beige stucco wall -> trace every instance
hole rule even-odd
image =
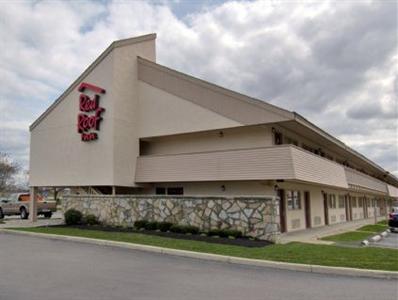
[[[364,211],[363,207],[359,207],[359,200],[362,195],[355,193],[350,193],[351,198],[352,197],[356,197],[356,207],[352,207],[352,219],[354,220],[363,219],[364,217]]]
[[[100,125],[99,139],[92,142],[82,142],[77,130],[77,118],[79,111],[79,93],[76,88],[70,93],[31,131],[30,148],[30,186],[53,186],[86,185],[93,184],[97,185],[113,183],[113,125],[113,96],[112,81],[114,56],[111,52],[99,65],[82,80],[100,86],[106,90],[106,94],[100,96],[100,105],[106,109],[103,115],[103,119]]]
[[[30,171],[30,186],[78,186],[103,185],[134,186],[134,179],[136,158],[139,154],[138,125],[137,112],[138,94],[137,55],[155,60],[155,45],[154,36],[150,36],[133,43],[123,41],[102,56],[68,89],[62,100],[55,105],[49,113],[44,115],[31,130]],[[100,96],[100,104],[105,110],[98,134],[98,140],[83,143],[77,129],[77,118],[79,111],[79,98],[78,85],[82,82],[87,82],[101,87],[106,90],[106,94]]]
[[[155,45],[155,40],[150,40],[141,43],[124,46],[115,49],[114,69],[113,84],[112,88],[114,105],[113,120],[114,118],[113,137],[113,143],[114,147],[113,156],[114,165],[113,167],[114,185],[125,186],[131,186],[135,185],[134,178],[136,163],[136,158],[139,154],[139,113],[138,109],[139,91],[138,77],[137,56],[142,56],[154,61],[156,60]]]
[[[153,184],[150,189],[147,190],[147,193],[151,194],[155,194],[155,187],[184,187],[184,195],[189,196],[232,196],[236,195],[243,196],[256,196],[275,195],[273,188],[273,183],[269,181],[221,181],[219,182],[185,182],[167,183],[163,183]],[[221,189],[224,185],[225,190]]]
[[[287,200],[285,196],[285,202],[287,220],[286,220],[288,232],[305,229],[306,227],[305,213],[305,209],[304,192],[308,191],[310,193],[311,217],[311,227],[316,227],[323,226],[324,224],[323,198],[322,193],[322,187],[313,185],[300,183],[290,182],[278,182],[278,187],[285,190],[296,190],[300,191],[301,197],[301,209],[297,210],[291,210],[287,209]]]
[[[272,136],[271,129],[267,127],[257,126],[251,127],[243,127],[209,131],[189,134],[184,134],[157,138],[149,139],[147,143],[146,152],[141,154],[149,155],[158,154],[167,154],[190,153],[208,151],[226,150],[233,149],[242,149],[272,146]]]
[[[226,128],[230,127],[241,126],[242,124],[222,116],[212,111],[186,100],[143,82],[139,81],[138,88],[139,86],[139,133],[140,137],[149,137],[174,134],[208,130],[219,128]]]

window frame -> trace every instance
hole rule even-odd
[[[345,208],[345,196],[343,195],[339,195],[338,198],[338,208],[340,209]]]
[[[337,208],[336,204],[337,206],[336,199],[336,195],[334,194],[328,194],[328,203],[329,209],[335,209]]]
[[[296,210],[300,210],[302,209],[301,196],[301,191],[297,190],[286,190],[285,196],[286,200],[286,205],[287,209],[292,211]]]

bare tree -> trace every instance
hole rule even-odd
[[[12,161],[8,155],[8,154],[0,152],[0,193],[2,193],[11,190],[15,187],[14,181],[14,177],[19,170],[20,168],[18,164]]]

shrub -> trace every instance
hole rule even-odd
[[[238,230],[226,229],[210,229],[208,233],[209,236],[217,236],[225,238],[231,236],[235,238],[239,238],[243,236],[242,232]]]
[[[94,215],[93,214],[89,214],[84,217],[84,223],[88,225],[95,225],[99,224],[98,218]]]
[[[170,227],[170,231],[175,233],[188,234],[186,233],[194,234],[198,234],[199,232],[199,228],[195,226],[189,225],[179,225],[175,224]]]
[[[83,216],[81,212],[75,209],[70,209],[66,211],[64,215],[65,219],[65,223],[68,225],[74,225],[81,224]]]
[[[185,228],[186,227],[181,225],[175,224],[170,227],[170,231],[176,233],[186,233]]]
[[[221,234],[222,230],[218,229],[212,229],[208,231],[208,235],[211,236],[221,236]]]
[[[172,223],[168,222],[160,222],[158,225],[158,229],[159,227],[160,231],[165,232],[169,231],[170,229],[173,225]]]
[[[195,234],[199,234],[199,228],[195,226],[190,225],[186,225],[188,226],[185,226],[186,232],[187,233]]]
[[[226,233],[227,237],[241,238],[243,235],[244,234],[240,231],[238,230],[234,230],[230,229],[228,230],[224,230]]]
[[[148,222],[149,221],[143,220],[138,220],[134,222],[134,226],[136,229],[140,229],[145,228]]]
[[[145,227],[146,230],[157,230],[159,227],[159,222],[153,221],[149,221],[151,222],[147,222],[144,227]]]

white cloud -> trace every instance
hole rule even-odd
[[[168,66],[265,100],[302,114],[391,171],[398,175],[397,156],[397,72],[395,68],[397,61],[397,31],[396,2],[321,2],[301,3],[265,1],[229,2],[193,10],[181,20],[173,12],[179,3],[164,1],[95,2],[91,1],[40,1],[36,2],[9,2],[0,4],[0,41],[6,46],[0,53],[0,73],[2,84],[0,91],[0,108],[4,113],[0,117],[0,151],[7,151],[26,163],[28,142],[27,123],[31,123],[113,40],[154,32],[158,33],[157,47],[158,61]]]

